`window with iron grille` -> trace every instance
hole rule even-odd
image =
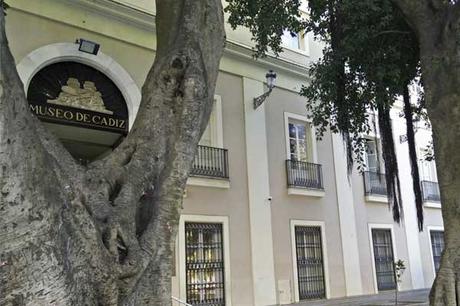
[[[295,226],[295,235],[297,266],[298,283],[299,291],[299,297],[301,300],[308,299],[318,299],[325,298],[325,283],[323,261],[322,243],[321,232],[321,228],[316,226]]]
[[[186,291],[187,303],[200,306],[221,306],[225,305],[224,267],[222,224],[212,223],[185,223],[186,274]]]
[[[372,238],[373,242],[374,256],[378,290],[390,290],[396,288],[395,274],[394,267],[394,257],[392,244],[391,231],[390,229],[372,229]]]
[[[443,231],[436,231],[432,230],[430,232],[432,251],[434,264],[435,272],[437,273],[439,269],[440,265],[441,258],[442,252],[444,248],[444,235]]]

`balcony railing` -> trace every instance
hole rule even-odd
[[[427,201],[440,202],[441,200],[439,186],[437,182],[426,181],[422,181],[421,184],[423,197],[423,201]]]
[[[363,174],[365,190],[365,195],[380,195],[387,196],[387,188],[385,174],[379,172],[365,171]]]
[[[204,146],[199,145],[197,150],[191,171],[190,175],[195,176],[213,177],[220,178],[229,178],[228,164],[228,150],[219,148]]]
[[[318,164],[292,160],[286,160],[286,164],[287,182],[288,187],[316,189],[324,189],[323,185],[322,170],[322,166]]]

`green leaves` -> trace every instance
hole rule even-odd
[[[302,93],[307,98],[307,107],[315,123],[320,125],[317,129],[323,134],[328,126],[333,131],[342,133],[348,147],[348,162],[349,172],[351,168],[351,159],[358,162],[358,170],[365,170],[363,158],[365,148],[363,138],[371,129],[375,134],[380,133],[389,203],[392,204],[394,221],[400,222],[402,204],[397,162],[390,115],[390,110],[397,96],[403,93],[407,86],[418,74],[419,53],[417,40],[401,13],[395,8],[389,0],[360,0],[350,1],[332,0],[328,1],[318,0],[310,0],[311,18],[308,26],[315,34],[327,43],[323,59],[311,67],[310,71],[313,80],[308,86],[303,88]],[[374,122],[372,127],[369,127],[369,114],[378,110],[378,125]],[[415,154],[411,157],[413,172],[418,174]],[[420,193],[418,181],[414,186],[414,192]],[[418,214],[419,225],[423,223],[423,214]],[[421,200],[417,200],[417,210],[421,207]],[[416,145],[412,142],[411,149]]]
[[[227,0],[229,4],[225,11],[230,13],[229,21],[233,28],[244,25],[252,32],[255,43],[256,56],[262,56],[271,49],[277,55],[281,50],[281,37],[286,30],[295,33],[306,31],[312,32],[317,40],[324,41],[323,57],[309,67],[310,82],[302,88],[300,94],[306,98],[306,106],[307,112],[316,127],[317,137],[321,138],[328,129],[335,133],[341,133],[347,148],[348,170],[352,169],[353,161],[357,162],[359,170],[364,170],[365,135],[380,133],[382,144],[382,148],[389,200],[393,205],[393,214],[396,221],[400,221],[401,200],[397,161],[389,112],[397,96],[401,94],[413,80],[420,76],[419,61],[419,48],[416,36],[408,25],[402,13],[388,0],[312,0],[308,1],[309,19],[304,21],[299,14],[299,0]],[[413,171],[417,172],[416,157],[411,156]],[[420,118],[425,113],[420,110],[423,103],[423,98],[416,112]],[[379,124],[376,123],[375,113],[378,109]],[[424,218],[419,218],[420,225]]]
[[[228,21],[234,30],[238,26],[243,26],[248,28],[253,35],[253,39],[255,43],[255,57],[264,56],[270,50],[277,54],[281,52],[281,38],[285,30],[295,33],[301,32],[306,26],[305,20],[302,19],[299,9],[300,5],[300,0],[227,0],[228,4],[224,11],[230,13]]]
[[[369,114],[377,108],[377,93],[386,97],[379,100],[392,104],[396,95],[402,94],[403,87],[418,75],[419,50],[416,38],[400,12],[393,5],[390,0],[312,0],[308,1],[309,19],[302,19],[299,12],[300,0],[227,0],[228,4],[225,10],[230,13],[229,21],[233,28],[244,26],[250,29],[256,44],[255,55],[262,56],[272,49],[277,55],[281,50],[281,37],[286,30],[296,33],[303,31],[312,31],[316,38],[324,42],[323,58],[310,66],[309,71],[312,78],[310,83],[302,88],[301,95],[305,96],[307,110],[317,128],[319,138],[329,128],[334,132],[340,132],[346,134],[355,150],[355,158],[360,162],[363,147],[360,138],[362,134],[369,134],[370,128],[368,121]]]
[[[387,0],[361,0],[351,1],[329,0],[309,0],[310,16],[307,27],[320,39],[326,42],[323,59],[310,67],[312,82],[300,92],[307,98],[307,108],[316,124],[319,124],[318,130],[323,133],[328,126],[333,131],[337,131],[350,135],[352,144],[355,149],[355,157],[359,164],[362,155],[361,134],[369,134],[368,114],[377,109],[377,93],[386,97],[378,101],[392,104],[396,95],[401,94],[405,84],[418,75],[418,46],[415,36],[398,10]]]

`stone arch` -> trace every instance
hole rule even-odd
[[[141,93],[139,88],[127,71],[111,57],[101,52],[96,55],[85,53],[78,50],[79,45],[72,43],[56,43],[41,47],[33,51],[23,58],[17,65],[17,69],[24,86],[26,94],[30,82],[34,75],[43,68],[51,64],[64,61],[72,61],[88,65],[106,74],[115,84],[120,90],[124,98],[127,105],[129,117],[129,128],[131,128],[138,112],[141,99]]]

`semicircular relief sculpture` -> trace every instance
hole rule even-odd
[[[102,157],[118,145],[127,134],[129,125],[128,118],[128,109],[124,98],[121,92],[111,79],[102,72],[82,63],[65,61],[52,64],[43,68],[33,76],[28,87],[27,96],[31,112],[37,116],[62,142],[73,156],[80,160],[89,161]]]
[[[37,117],[43,121],[68,125],[75,125],[83,128],[104,130],[127,135],[128,129],[128,111],[123,95],[114,83],[103,73],[89,66],[75,62],[59,62],[42,68],[31,80],[28,90],[28,99],[31,110]]]
[[[108,114],[113,114],[113,112],[106,109],[105,105],[102,98],[102,95],[97,89],[94,82],[89,81],[85,81],[82,89],[80,83],[78,79],[71,77],[67,80],[67,84],[61,87],[61,91],[56,99],[48,99],[47,102],[53,104],[69,106]]]

